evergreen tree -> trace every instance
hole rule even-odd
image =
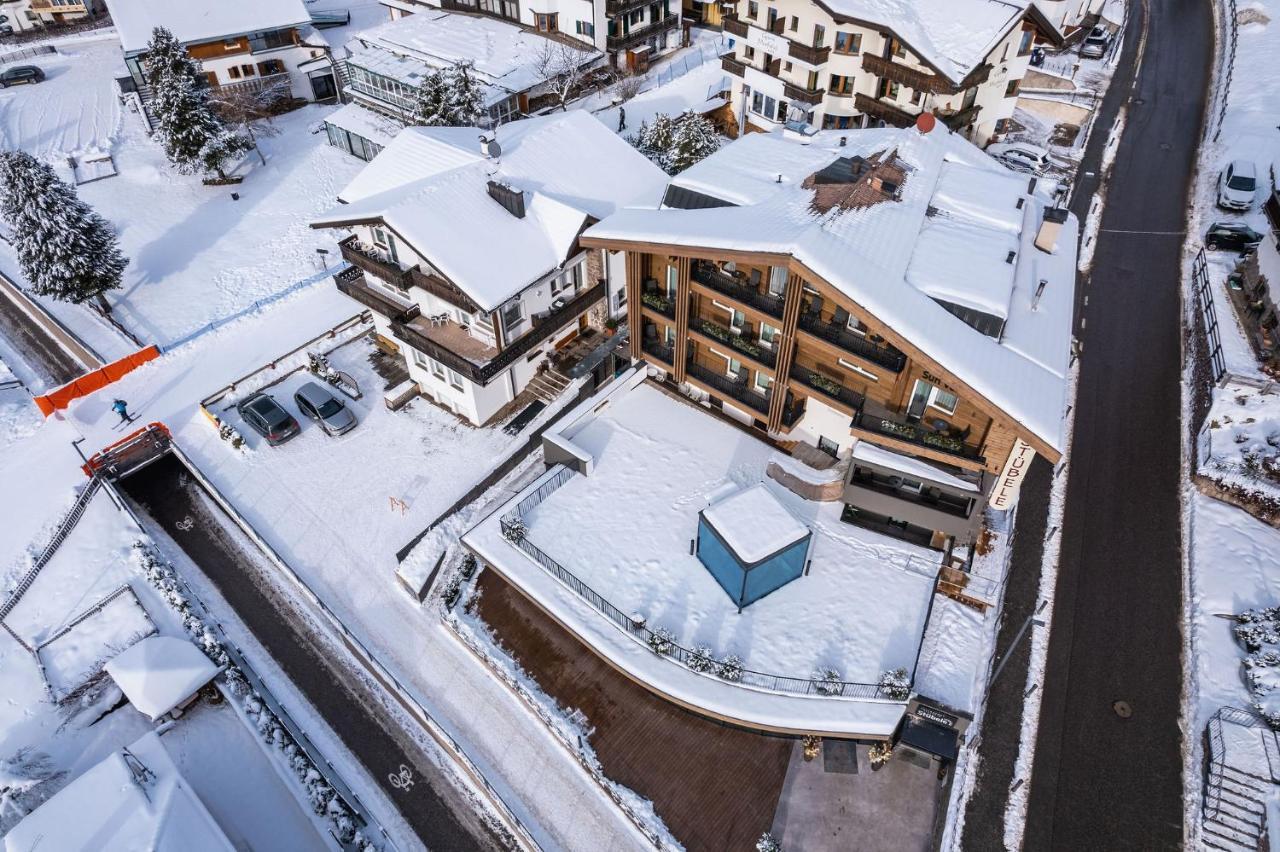
[[[74,303],[95,299],[104,312],[111,310],[104,293],[120,286],[122,274],[128,262],[119,249],[116,235],[108,222],[78,197],[73,187],[60,180],[50,166],[23,152],[0,153],[0,214],[12,230],[12,240],[22,272],[35,293]]]
[[[643,122],[635,135],[628,140],[644,155],[661,166],[667,153],[671,146],[674,130],[674,123],[669,116],[660,113],[654,117],[652,124]]]
[[[447,88],[447,124],[451,126],[476,126],[486,113],[484,87],[472,72],[472,63],[465,61],[456,64],[446,72]]]
[[[181,173],[214,172],[225,178],[223,167],[228,159],[251,148],[252,144],[245,136],[225,130],[209,103],[209,90],[196,62],[169,30],[157,26],[148,47],[144,67],[145,78],[152,91],[152,109],[156,116],[157,130],[169,160]]]
[[[714,124],[703,116],[690,111],[683,114],[674,124],[670,142],[665,158],[660,163],[669,174],[678,174],[718,150],[721,144],[720,136]]]
[[[418,126],[440,126],[448,124],[448,100],[449,88],[443,71],[433,68],[428,71],[427,75],[418,86],[412,112],[411,123]]]

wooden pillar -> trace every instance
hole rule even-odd
[[[677,286],[675,316],[674,377],[677,384],[686,380],[686,360],[689,349],[688,335],[690,306],[690,286],[691,258],[679,256],[676,260],[677,276]]]
[[[784,313],[779,338],[777,365],[768,419],[768,431],[773,434],[782,430],[782,420],[786,405],[787,391],[789,387],[789,371],[794,360],[796,345],[796,333],[802,300],[803,280],[794,273],[789,276],[784,298]]]
[[[643,359],[642,343],[643,339],[643,318],[641,313],[642,279],[641,265],[643,255],[627,249],[625,257],[625,285],[626,289],[630,332],[630,348],[633,361]]]

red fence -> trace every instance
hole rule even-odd
[[[54,411],[66,408],[73,400],[86,396],[117,381],[138,367],[158,357],[160,353],[158,348],[152,345],[130,355],[90,372],[47,394],[35,397],[34,401],[46,417],[50,416]]]

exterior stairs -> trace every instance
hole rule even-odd
[[[1236,708],[1223,707],[1210,720],[1207,731],[1209,755],[1202,816],[1202,842],[1206,848],[1228,852],[1258,852],[1266,841],[1266,804],[1280,778],[1280,751],[1275,733],[1253,714]]]
[[[548,404],[554,401],[570,384],[571,380],[554,368],[550,367],[537,373],[527,386],[526,390],[539,399]]]

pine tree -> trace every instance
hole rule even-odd
[[[440,126],[448,124],[448,84],[442,70],[432,68],[428,71],[427,75],[418,86],[412,112],[411,123],[418,126]]]
[[[629,141],[645,156],[661,166],[671,145],[674,132],[674,123],[670,117],[661,113],[655,116],[651,124],[643,122],[635,135]]]
[[[666,171],[671,174],[678,174],[718,150],[721,144],[720,136],[714,124],[703,116],[688,111],[675,121],[670,142],[663,165]]]
[[[214,172],[225,178],[223,168],[227,160],[251,147],[251,142],[244,136],[225,130],[209,103],[209,90],[196,62],[169,30],[157,26],[148,47],[144,68],[145,79],[152,91],[152,109],[156,116],[157,130],[168,158],[181,173]]]
[[[472,72],[472,63],[465,61],[456,64],[446,72],[447,90],[447,125],[461,127],[477,125],[486,112],[484,87]]]
[[[111,310],[104,293],[120,286],[122,274],[128,262],[119,249],[116,235],[108,222],[77,196],[74,188],[58,178],[51,167],[24,152],[0,153],[0,214],[12,230],[12,240],[22,272],[35,293],[74,303],[95,299],[104,312]]]

